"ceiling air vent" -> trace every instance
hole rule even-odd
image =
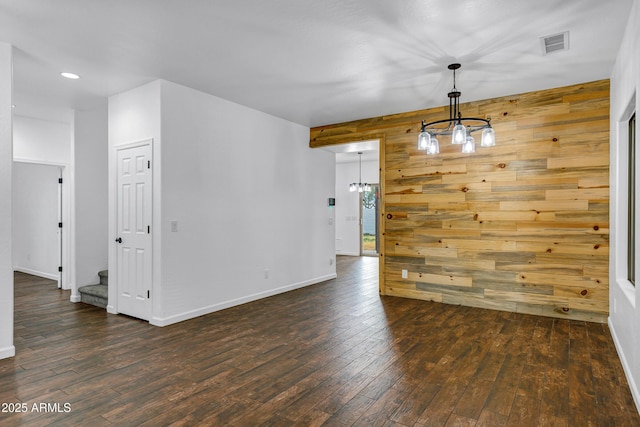
[[[558,34],[547,36],[541,38],[542,50],[544,55],[554,52],[565,50],[569,50],[569,31]]]

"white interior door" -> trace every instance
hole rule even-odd
[[[59,269],[61,265],[60,246],[63,220],[60,214],[59,184],[60,166],[23,162],[14,162],[13,166],[12,201],[13,238],[12,253],[14,270],[58,281],[61,277]],[[63,227],[67,228],[71,225],[66,222]]]
[[[151,313],[152,255],[151,221],[152,217],[152,193],[151,144],[146,144],[117,150],[117,233],[116,239],[117,249],[117,308],[118,312],[149,321]]]

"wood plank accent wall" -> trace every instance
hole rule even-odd
[[[478,147],[475,154],[463,154],[442,137],[440,141],[441,155],[431,157],[416,149],[421,119],[430,121],[448,117],[448,106],[313,128],[310,133],[310,147],[316,147],[377,138],[381,140],[381,228],[384,232],[380,266],[380,290],[382,294],[509,311],[606,323],[608,314],[609,212],[609,79],[582,84],[463,104],[460,109],[465,117],[491,117],[497,136],[497,146],[489,148]],[[401,277],[402,269],[408,270],[408,280]]]

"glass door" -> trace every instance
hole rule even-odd
[[[371,191],[366,191],[361,193],[360,203],[361,219],[361,255],[377,256],[379,250],[378,225],[378,218],[379,184],[371,184]]]

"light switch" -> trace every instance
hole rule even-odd
[[[171,232],[177,232],[178,230],[178,221],[171,221]]]

